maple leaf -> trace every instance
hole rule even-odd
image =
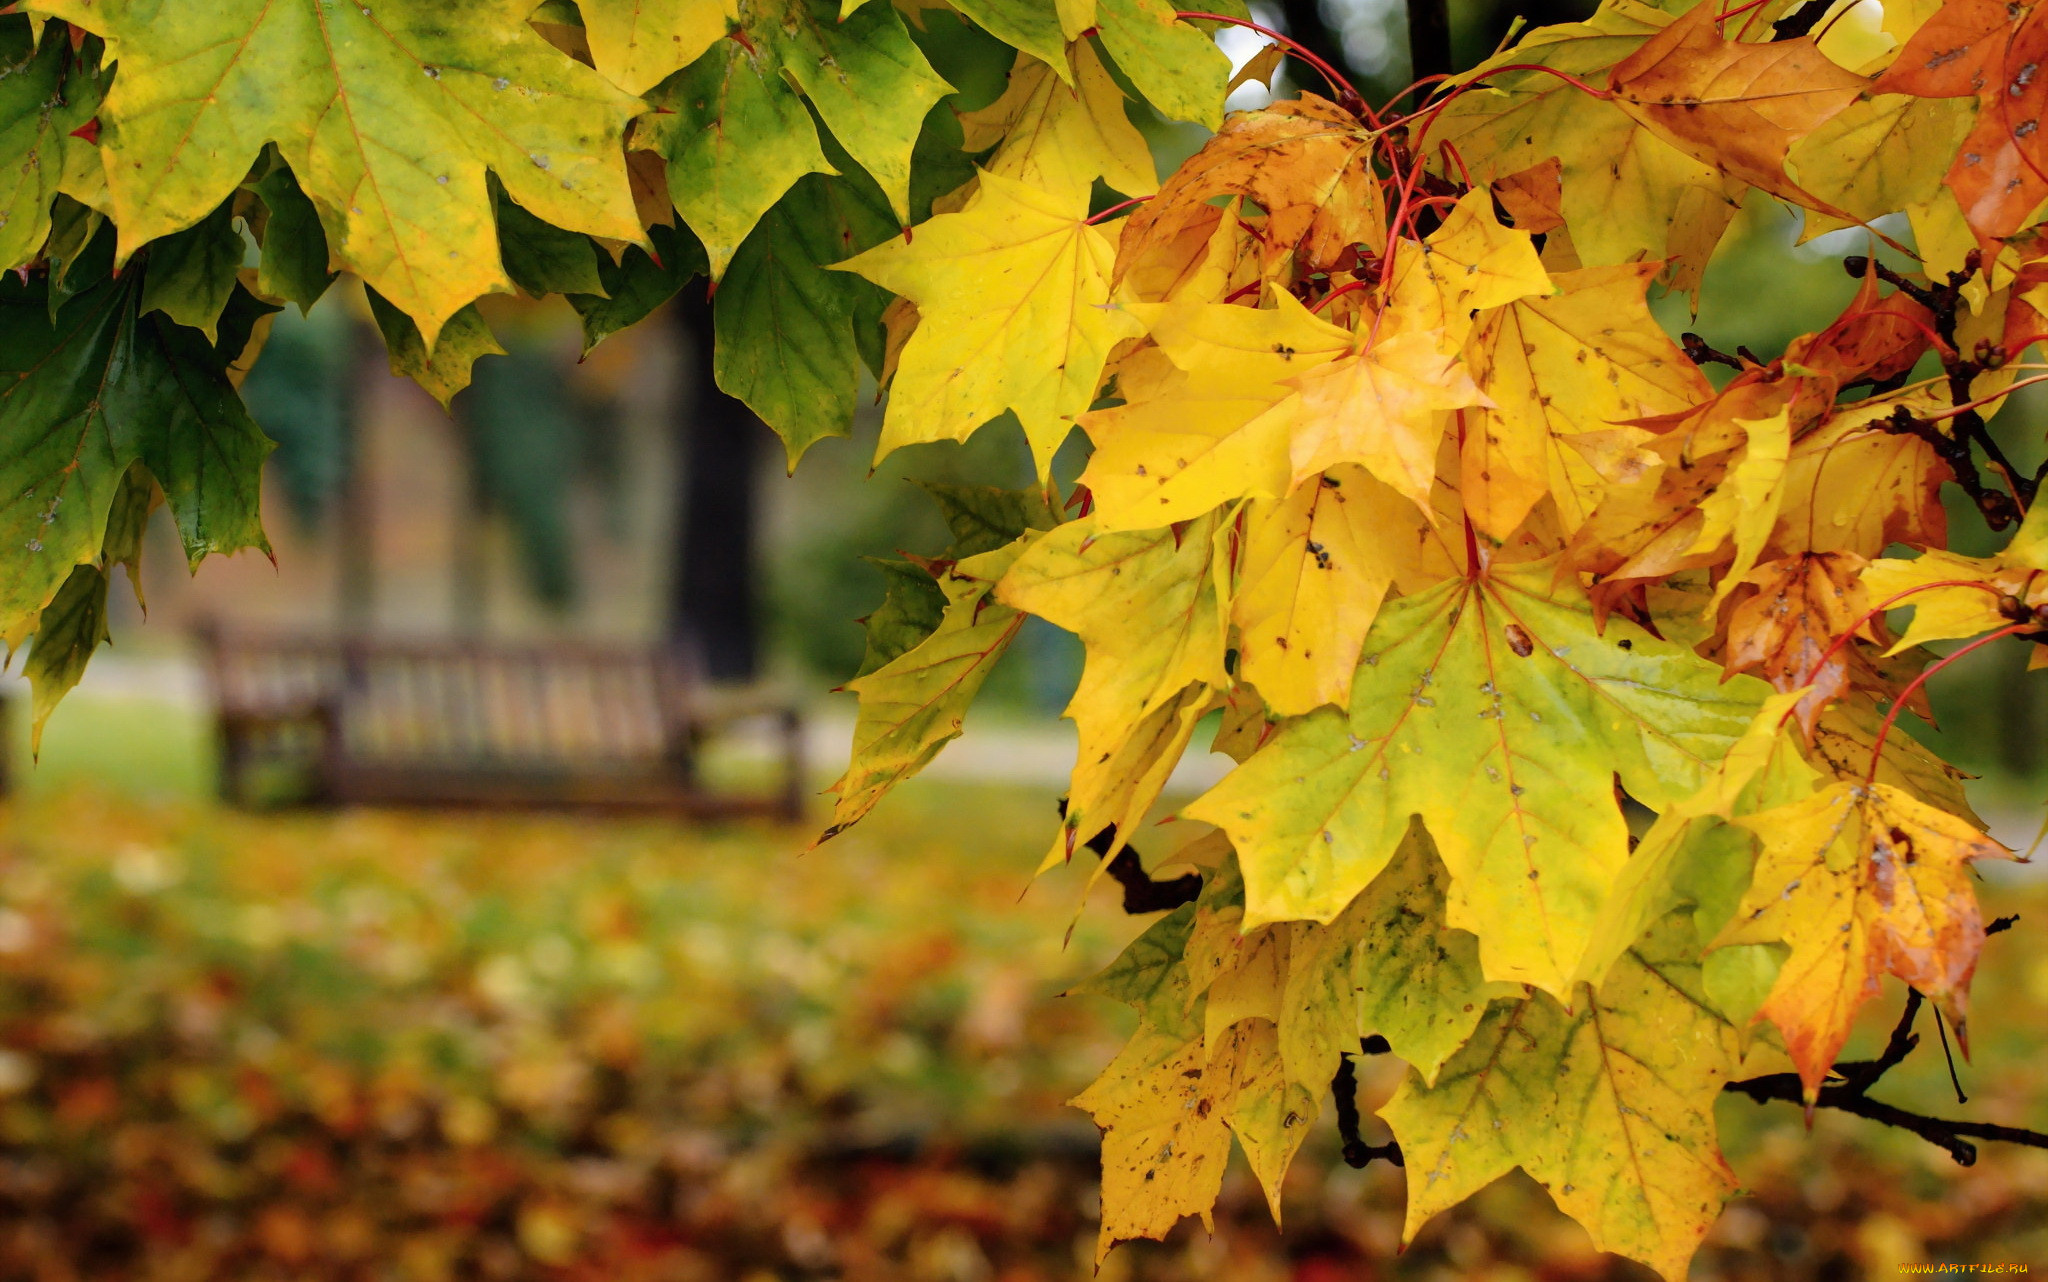
[[[1409,1190],[1404,1237],[1410,1240],[1426,1221],[1518,1166],[1541,1183],[1560,1209],[1587,1229],[1597,1247],[1642,1261],[1675,1282],[1685,1278],[1690,1257],[1737,1183],[1719,1150],[1713,1121],[1713,1102],[1734,1066],[1734,1031],[1704,998],[1691,928],[1674,917],[1629,951],[1597,991],[1583,990],[1569,1010],[1547,994],[1491,1005],[1473,1038],[1444,1067],[1432,1086],[1412,1074],[1380,1112],[1401,1145]]]
[[[2028,608],[2048,602],[2048,567],[2013,563],[2003,558],[1975,558],[1931,548],[1913,559],[1887,558],[1870,563],[1862,573],[1865,592],[1881,602],[1898,598],[1896,606],[1914,610],[1909,627],[1887,653],[1893,654],[1934,641],[1976,636],[2015,622],[2005,603],[2013,600]]]
[[[1262,258],[1269,271],[1290,258],[1303,274],[1332,266],[1355,244],[1379,251],[1385,244],[1384,204],[1371,164],[1374,137],[1352,114],[1311,94],[1297,101],[1278,103],[1263,110],[1233,114],[1204,146],[1161,185],[1157,195],[1132,215],[1124,232],[1125,257],[1151,243],[1169,240],[1220,196],[1239,195],[1265,211]]]
[[[1091,411],[1080,418],[1096,448],[1081,479],[1095,497],[1097,523],[1104,530],[1151,528],[1195,518],[1246,494],[1275,499],[1291,491],[1288,422],[1264,413],[1293,394],[1286,380],[1349,351],[1354,340],[1346,330],[1318,319],[1290,295],[1280,291],[1269,309],[1210,303],[1128,304],[1123,310],[1143,325],[1165,364],[1150,378],[1128,361],[1117,380],[1125,405]]]
[[[1094,7],[1103,47],[1145,99],[1169,118],[1192,121],[1213,129],[1224,123],[1222,110],[1231,64],[1205,29],[1178,17],[1175,6],[1163,0],[1095,0]],[[1069,39],[1078,39],[1079,29],[1063,10],[1061,18]],[[1074,0],[1054,0],[1063,9]]]
[[[642,243],[621,151],[622,131],[642,104],[555,49],[526,26],[524,0],[483,0],[451,26],[442,7],[422,0],[386,0],[373,9],[308,0],[231,0],[200,15],[142,0],[51,0],[38,8],[102,36],[119,71],[101,109],[101,153],[123,261],[144,243],[197,222],[232,192],[268,141],[274,143],[319,211],[333,254],[415,322],[430,349],[447,319],[480,294],[512,290],[501,263],[486,175],[493,172],[520,205],[551,224],[620,241]]]
[[[1343,462],[1358,463],[1427,512],[1435,482],[1437,453],[1445,431],[1445,411],[1487,403],[1456,354],[1447,354],[1442,330],[1409,329],[1375,340],[1360,350],[1289,380],[1298,393],[1269,413],[1288,424],[1292,485],[1299,485]]]
[[[1757,845],[1753,834],[1735,822],[1735,817],[1803,799],[1815,789],[1821,774],[1805,760],[1787,721],[1799,698],[1795,691],[1766,698],[1745,731],[1694,792],[1665,806],[1637,846],[1601,916],[1574,979],[1600,987],[1616,962],[1657,923],[1681,909],[1688,911],[1697,937],[1710,940],[1730,921],[1749,885]],[[1717,1008],[1740,1026],[1753,1017],[1776,974],[1774,945],[1743,945],[1710,953],[1702,962],[1702,983]],[[1759,968],[1763,972],[1762,992],[1753,980]]]
[[[1793,201],[1843,217],[1843,213],[1795,184],[1785,172],[1785,158],[1793,144],[1851,105],[1869,84],[1865,78],[1830,61],[1810,37],[1754,43],[1722,37],[1718,9],[1696,5],[1613,67],[1608,81],[1615,105],[1677,147],[1731,177]]]
[[[1108,305],[1114,248],[1106,233],[1085,223],[1085,200],[1056,197],[986,171],[974,196],[960,212],[938,215],[921,225],[910,243],[885,243],[839,265],[915,302],[922,320],[900,356],[878,446],[877,459],[908,443],[964,438],[1008,408],[1017,412],[1042,476],[1077,415],[1089,407],[1112,345],[1137,331],[1137,321]]]
[[[1473,311],[1498,308],[1524,298],[1553,294],[1556,288],[1544,269],[1528,230],[1504,227],[1497,219],[1492,193],[1476,189],[1457,199],[1437,229],[1420,242],[1401,240],[1391,248],[1396,260],[1387,306],[1387,322],[1399,328],[1444,330],[1456,336],[1449,347],[1460,348]]]
[[[1079,739],[1074,794],[1052,858],[1071,854],[1074,844],[1111,822],[1118,824],[1120,843],[1129,829],[1130,794],[1114,785],[1142,773],[1152,796],[1165,781],[1158,752],[1144,752],[1136,763],[1118,756],[1128,741],[1147,744],[1160,735],[1184,744],[1199,711],[1189,706],[1189,686],[1223,687],[1229,682],[1223,661],[1228,602],[1218,585],[1216,544],[1223,523],[1212,515],[1176,529],[1104,533],[1088,518],[1065,524],[1034,544],[1007,573],[995,591],[999,601],[1078,634],[1086,651],[1082,677],[1064,715],[1075,722]],[[1112,813],[1099,813],[1101,803],[1083,804],[1089,792],[1105,798],[1121,792],[1127,800]]]
[[[1967,1050],[1967,992],[1984,933],[1967,866],[1976,859],[2009,859],[2010,853],[1971,824],[1888,784],[1837,781],[1805,799],[1736,819],[1760,837],[1763,847],[1749,892],[1714,945],[1784,942],[1791,949],[1761,1013],[1779,1028],[1811,1101],[1830,1070],[1860,1006],[1878,993],[1880,978],[1888,972],[1925,994],[1947,1015]]]
[[[764,0],[747,5],[747,27],[757,47],[772,50],[784,73],[797,84],[842,147],[873,178],[901,222],[910,222],[911,156],[928,110],[953,89],[933,70],[891,4],[864,5],[855,13],[842,15],[833,0]]]
[[[1130,196],[1150,196],[1158,186],[1150,148],[1124,112],[1124,97],[1089,43],[1080,41],[1059,56],[1057,67],[1020,52],[1002,96],[981,110],[961,115],[964,151],[978,153],[995,149],[982,168],[1056,196],[1083,198],[1099,177],[1112,189]]]
[[[938,625],[928,636],[882,665],[846,684],[860,698],[849,767],[829,789],[838,797],[832,823],[812,846],[834,837],[870,812],[888,790],[919,772],[961,729],[975,694],[1023,624],[1023,616],[990,597],[996,582],[1038,535],[1032,534],[999,548],[962,560],[939,577],[945,604]]]
[[[1441,1065],[1469,1040],[1493,997],[1521,997],[1520,988],[1483,979],[1474,938],[1444,924],[1447,876],[1425,830],[1414,825],[1387,868],[1327,926],[1308,925],[1293,941],[1278,1021],[1279,1047],[1291,1080],[1322,1088],[1337,1070],[1340,1052],[1355,1051],[1362,1036],[1375,1032],[1428,1083],[1434,1083]]]
[[[1256,501],[1247,508],[1240,583],[1231,605],[1232,620],[1239,631],[1239,674],[1258,688],[1267,706],[1279,715],[1299,715],[1326,704],[1345,705],[1364,640],[1393,576],[1386,536],[1397,530],[1403,498],[1357,466],[1341,465],[1293,490],[1284,500]]]
[[[1058,67],[1061,75],[1072,79],[1064,64],[1070,40],[1083,45],[1081,33],[1094,24],[1092,0],[1076,6],[1075,0],[1058,0],[1050,5],[1028,0],[964,0],[954,8],[999,40],[1042,64]],[[1068,12],[1077,7],[1088,9],[1085,21],[1079,13]]]
[[[273,446],[252,421],[227,378],[224,355],[197,332],[140,310],[141,272],[100,280],[51,311],[46,278],[31,287],[10,276],[0,287],[0,439],[0,542],[17,553],[0,585],[0,636],[17,643],[79,565],[99,559],[111,507],[132,463],[143,463],[163,488],[190,562],[252,545],[268,553],[257,506],[262,461]]]
[[[27,15],[0,15],[0,65],[9,71],[0,81],[0,269],[16,268],[36,258],[51,230],[51,203],[60,192],[91,206],[104,207],[104,180],[96,147],[74,133],[95,117],[104,88],[105,74],[79,66],[60,36],[38,41]]]
[[[1794,143],[1784,157],[1786,169],[1801,189],[1865,223],[1930,199],[1938,193],[1945,169],[1971,126],[1973,114],[1966,103],[1891,93],[1871,95],[1869,90]],[[1802,230],[1803,241],[1853,223],[1816,210],[1808,210]]]
[[[1368,635],[1346,713],[1326,708],[1284,725],[1257,754],[1182,813],[1228,830],[1244,867],[1250,924],[1295,918],[1329,922],[1387,866],[1415,814],[1421,816],[1452,875],[1448,923],[1477,935],[1488,978],[1536,984],[1562,995],[1628,850],[1627,830],[1613,796],[1614,779],[1652,807],[1689,792],[1746,726],[1764,690],[1746,677],[1722,685],[1714,665],[1618,620],[1596,633],[1589,603],[1574,584],[1554,584],[1554,562],[1535,562],[1454,580],[1383,606]]]
[[[1670,15],[1634,0],[1609,0],[1585,22],[1543,27],[1455,80],[1471,87],[1436,111],[1427,141],[1452,144],[1466,161],[1474,181],[1483,185],[1555,159],[1559,163],[1560,209],[1576,249],[1587,266],[1605,266],[1647,258],[1663,260],[1684,246],[1688,257],[1702,260],[1739,202],[1741,185],[1652,132],[1614,102],[1590,98],[1573,85],[1542,72],[1496,68],[1535,63],[1594,84],[1674,21]],[[1702,219],[1713,236],[1699,237],[1690,225]]]
[[[372,289],[366,291],[372,316],[384,338],[390,370],[394,375],[411,378],[447,409],[454,395],[470,385],[474,363],[485,356],[508,354],[474,306],[466,306],[447,319],[431,351],[410,318]]]
[[[1755,669],[1780,692],[1812,688],[1798,703],[1799,715],[1809,734],[1822,707],[1848,689],[1851,649],[1835,642],[1851,632],[1874,640],[1864,617],[1869,597],[1861,578],[1866,562],[1853,552],[1803,553],[1761,564],[1746,576],[1757,592],[1737,602],[1727,624],[1727,670],[1732,673]]]
[[[736,41],[721,41],[666,84],[653,99],[665,112],[645,117],[637,124],[633,144],[659,152],[666,161],[666,188],[678,212],[704,245],[713,281],[722,279],[734,253],[763,215],[805,174],[837,172],[824,155],[810,113],[774,62]]]
[[[1069,1103],[1089,1113],[1103,1132],[1102,1214],[1096,1255],[1098,1263],[1116,1242],[1137,1238],[1163,1238],[1185,1215],[1208,1214],[1220,1190],[1232,1136],[1226,1121],[1235,1082],[1234,1071],[1213,1071],[1201,1037],[1181,1041],[1143,1026],[1093,1085]]]
[[[61,698],[77,685],[98,646],[111,640],[107,622],[109,582],[107,570],[92,564],[77,564],[36,620],[35,635],[22,669],[32,688],[31,727],[31,758],[39,754],[40,740],[48,718]]]
[[[1822,368],[1768,366],[1746,368],[1713,399],[1690,410],[1647,422],[1659,434],[1639,447],[1656,461],[1610,476],[1606,495],[1573,536],[1574,557],[1581,568],[1596,574],[1603,608],[1635,584],[1660,580],[1686,570],[1714,566],[1720,575],[1709,609],[1731,593],[1772,542],[1799,481],[1811,479],[1812,473],[1793,473],[1793,438],[1825,426],[1838,385]]]
[[[2048,52],[2048,27],[2037,5],[2006,4],[1993,0],[1950,0],[1913,34],[1887,71],[1871,87],[1872,93],[1901,93],[1933,98],[1974,97],[1979,101],[1975,124],[1954,152],[1944,182],[1954,194],[1969,227],[1987,254],[1996,254],[1998,242],[2021,228],[2033,210],[2048,198],[2048,178],[2042,174],[2048,155],[2038,131],[2047,87],[2034,72]]]
[[[1464,447],[1463,492],[1467,511],[1479,529],[1500,540],[1514,530],[1546,492],[1551,495],[1566,533],[1577,530],[1605,491],[1606,481],[1573,438],[1585,433],[1614,432],[1622,443],[1639,444],[1651,434],[1626,422],[1676,412],[1713,395],[1705,377],[1677,348],[1650,314],[1644,295],[1657,270],[1652,264],[1583,269],[1553,277],[1559,291],[1550,297],[1523,297],[1480,316],[1466,351],[1473,377],[1495,405],[1470,417]]]
[[[1295,928],[1281,925],[1239,935],[1243,904],[1242,887],[1226,845],[1211,836],[1173,857],[1173,863],[1204,857],[1201,846],[1217,846],[1222,856],[1195,903],[1175,910],[1134,941],[1107,969],[1073,991],[1106,996],[1133,1006],[1142,1020],[1132,1048],[1159,1047],[1178,1039],[1205,1048],[1204,1091],[1238,1138],[1279,1222],[1281,1181],[1317,1113],[1329,1076],[1306,1084],[1286,1071],[1277,1027]],[[1208,1211],[1208,1202],[1161,1203],[1148,1187],[1176,1153],[1163,1149],[1132,1199],[1152,1205],[1155,1230],[1162,1231],[1184,1214]],[[1113,1064],[1089,1094],[1128,1089]],[[1200,1176],[1193,1162],[1172,1172],[1183,1178]]]
[[[577,0],[593,65],[597,70],[626,92],[642,96],[674,72],[693,63],[737,22],[740,15],[734,0],[686,0],[662,5],[647,0]]]
[[[714,303],[715,375],[719,387],[742,400],[782,437],[791,469],[817,440],[849,433],[858,401],[858,377],[862,362],[880,359],[872,350],[888,300],[886,292],[857,276],[836,269],[856,251],[887,241],[898,231],[887,204],[873,182],[851,165],[843,175],[806,174],[759,222],[734,257]]]
[[[1946,541],[1947,521],[1939,490],[1952,473],[1927,442],[1911,434],[1886,432],[1875,426],[1901,406],[1918,415],[1941,409],[1946,391],[1922,387],[1865,399],[1834,411],[1824,423],[1803,433],[1794,443],[1786,465],[1781,509],[1773,543],[1783,549],[1851,553],[1874,561],[1893,543],[1937,547]]]
[[[1129,235],[1130,220],[1125,219],[1118,252],[1118,278],[1122,292],[1132,299],[1147,303],[1182,302],[1219,302],[1258,281],[1256,261],[1246,251],[1258,243],[1240,215],[1240,201],[1233,199],[1223,206],[1203,206],[1169,238],[1155,241]]]
[[[1266,1197],[1276,1227],[1282,1224],[1281,1194],[1285,1173],[1306,1137],[1319,1109],[1319,1098],[1328,1085],[1327,1080],[1308,1086],[1289,1077],[1281,1053],[1274,1021],[1262,1018],[1239,1021],[1226,1032],[1226,1053],[1234,1064],[1235,1090],[1226,1119]],[[1212,1064],[1218,1054],[1212,1049]]]

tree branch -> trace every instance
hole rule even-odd
[[[1835,0],[1806,0],[1803,4],[1772,24],[1772,42],[1780,42],[1799,38],[1808,35],[1832,6]]]
[[[1356,1101],[1356,1078],[1352,1052],[1340,1054],[1340,1063],[1332,1082],[1336,1123],[1340,1139],[1343,1160],[1353,1169],[1363,1169],[1376,1159],[1385,1160],[1397,1167],[1405,1165],[1398,1142],[1393,1140],[1376,1145],[1366,1143],[1362,1138],[1360,1113]],[[1392,1049],[1383,1036],[1375,1034],[1361,1040],[1359,1055],[1387,1053]]]
[[[1190,872],[1170,879],[1156,880],[1145,870],[1141,855],[1127,842],[1108,863],[1106,871],[1123,889],[1122,908],[1127,914],[1138,915],[1170,910],[1197,899],[1203,886],[1199,873]],[[1084,845],[1099,857],[1106,856],[1115,842],[1118,829],[1110,824],[1088,838]],[[1059,811],[1063,819],[1068,811],[1063,797],[1059,803]]]

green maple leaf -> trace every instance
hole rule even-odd
[[[35,259],[51,229],[51,204],[60,191],[91,205],[104,190],[96,148],[72,132],[89,123],[98,108],[106,76],[96,68],[86,69],[69,50],[65,33],[60,30],[38,43],[29,17],[12,14],[0,17],[0,269],[16,267]]]
[[[954,7],[986,31],[1011,47],[1028,54],[1051,66],[1062,79],[1072,80],[1072,75],[1066,64],[1067,33],[1063,28],[1057,6],[1041,0],[961,0]]]
[[[653,100],[668,113],[643,118],[635,139],[665,157],[668,188],[677,210],[704,244],[713,280],[722,279],[735,252],[763,215],[806,173],[836,173],[824,154],[810,113],[773,60],[735,40],[723,40],[663,86]]]
[[[301,189],[289,168],[272,152],[272,164],[251,186],[264,207],[260,238],[262,251],[257,271],[257,288],[266,295],[297,304],[304,314],[325,292],[337,275],[330,269],[328,243],[315,206]]]
[[[536,299],[550,294],[577,295],[602,295],[606,293],[598,263],[598,249],[588,237],[558,228],[535,217],[504,194],[501,185],[492,180],[503,262],[506,272],[522,292]]]
[[[230,202],[224,202],[198,223],[153,243],[149,253],[141,300],[142,311],[162,310],[175,323],[202,331],[210,341],[216,338],[216,326],[235,289],[245,250],[244,238],[235,227]]]
[[[1097,0],[1102,46],[1148,102],[1171,118],[1193,121],[1215,130],[1222,124],[1222,109],[1230,74],[1230,63],[1206,30],[1176,17],[1175,6],[1163,0]]]
[[[210,6],[171,6],[151,0],[50,0],[37,8],[104,37],[119,71],[101,109],[100,147],[123,260],[145,243],[202,220],[240,183],[267,143],[274,143],[317,208],[334,255],[415,322],[429,348],[448,319],[482,293],[511,291],[500,258],[486,173],[495,173],[522,208],[557,226],[629,242],[642,242],[620,145],[625,125],[644,105],[547,43],[524,24],[530,0],[478,0],[456,12],[433,0],[335,4],[324,0],[229,0]]]
[[[920,771],[961,729],[973,698],[1022,625],[1024,615],[992,599],[994,584],[1028,544],[1025,540],[961,562],[939,580],[947,601],[938,627],[919,644],[845,686],[861,698],[849,767],[831,789],[838,797],[833,822],[817,841],[826,841],[866,815],[891,788]]]
[[[43,289],[8,280],[0,288],[0,530],[10,569],[0,580],[0,635],[18,641],[75,567],[99,559],[112,503],[131,464],[142,461],[162,486],[193,565],[210,553],[253,546],[268,551],[257,510],[261,462],[273,445],[251,420],[227,378],[224,357],[197,332],[139,307],[143,271],[100,282],[70,299],[52,322]]]
[[[805,94],[841,147],[875,180],[901,224],[910,222],[911,157],[928,110],[954,89],[932,69],[891,4],[866,5],[843,19],[831,0],[769,0],[750,11],[746,26],[757,47],[772,51],[782,70]]]
[[[571,293],[567,299],[582,320],[585,353],[609,336],[644,319],[705,270],[703,250],[687,230],[658,225],[648,232],[654,253],[636,246],[628,247],[618,263],[601,254],[595,260],[602,293]]]
[[[1560,1208],[1587,1228],[1597,1246],[1647,1263],[1674,1282],[1684,1279],[1692,1254],[1736,1184],[1715,1140],[1713,1104],[1734,1065],[1735,1033],[1701,993],[1696,940],[1684,920],[1674,917],[1627,953],[1598,992],[1581,987],[1570,1010],[1546,994],[1492,1005],[1474,1036],[1429,1086],[1413,1073],[1380,1113],[1401,1145],[1409,1191],[1405,1235],[1410,1238],[1428,1219],[1518,1166],[1540,1181]]]
[[[446,409],[454,396],[470,384],[474,363],[485,356],[507,354],[475,306],[466,306],[446,320],[437,343],[429,350],[412,319],[372,289],[366,291],[372,315],[386,343],[389,364],[392,374],[413,379]]]
[[[31,751],[39,755],[40,739],[49,716],[63,696],[77,685],[97,647],[110,639],[107,622],[109,583],[107,574],[99,565],[77,564],[49,604],[41,612],[22,672],[32,686]]]
[[[889,295],[859,277],[827,268],[900,231],[875,185],[857,171],[842,176],[806,175],[761,220],[734,257],[715,299],[714,326],[716,333],[715,376],[720,387],[743,401],[783,438],[791,469],[816,440],[849,434],[857,404],[863,332],[877,332]]]
[[[1415,827],[1389,866],[1328,925],[1308,927],[1293,943],[1279,1022],[1280,1047],[1291,1080],[1320,1087],[1331,1082],[1341,1052],[1356,1051],[1363,1034],[1378,1033],[1427,1082],[1434,1081],[1442,1064],[1469,1040],[1492,997],[1519,996],[1522,990],[1483,978],[1474,937],[1443,923],[1448,878],[1425,831]]]
[[[1630,849],[1613,781],[1654,808],[1692,791],[1744,730],[1766,691],[1761,682],[1739,678],[1723,684],[1719,667],[1616,618],[1600,634],[1584,594],[1546,560],[1449,581],[1384,607],[1366,640],[1348,712],[1326,708],[1286,724],[1263,749],[1183,813],[1229,830],[1245,870],[1249,924],[1300,917],[1328,922],[1381,872],[1403,841],[1410,816],[1421,815],[1452,876],[1447,921],[1478,936],[1486,976],[1564,993]]]

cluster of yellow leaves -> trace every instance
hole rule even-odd
[[[1012,409],[1041,468],[1076,424],[1093,449],[1054,529],[1026,531],[991,600],[1077,633],[1087,660],[1071,705],[1081,744],[1054,864],[1089,840],[1108,857],[1152,807],[1204,715],[1221,710],[1214,744],[1241,765],[1178,816],[1213,828],[1175,858],[1208,869],[1200,899],[1160,920],[1093,988],[1137,1006],[1141,1030],[1079,1103],[1105,1129],[1104,1247],[1209,1211],[1234,1134],[1278,1210],[1278,1183],[1343,1054],[1377,1033],[1412,1069],[1384,1113],[1408,1159],[1409,1230],[1518,1165],[1607,1247],[1678,1277],[1735,1183],[1714,1142],[1712,1100],[1748,1056],[1789,1061],[1817,1092],[1858,1010],[1890,974],[1933,998],[1961,1030],[1982,929],[1967,866],[2006,855],[1968,811],[1953,773],[1889,725],[1920,697],[1921,643],[1993,631],[2040,636],[2048,599],[2040,520],[1990,561],[1949,555],[1940,497],[1967,413],[1991,412],[2044,321],[2048,274],[2030,235],[1968,194],[1980,165],[1940,51],[1956,23],[1991,23],[1989,4],[1887,16],[1884,37],[1778,39],[1752,12],[1607,0],[1588,21],[1532,32],[1407,115],[1387,117],[1312,95],[1235,115],[1110,234],[1072,194],[1122,163],[1113,132],[1080,122],[1087,77],[1019,79],[986,119],[1041,121],[1006,141],[957,212],[850,265],[915,302],[921,321],[896,370],[883,444],[957,437]],[[1928,284],[1901,289],[1870,267],[1840,319],[1769,360],[1678,347],[1650,314],[1651,288],[1689,289],[1749,188],[1803,208],[1811,233],[1904,212],[1929,250]],[[2005,10],[1975,60],[2005,67],[2019,101],[2032,11]],[[2031,116],[1998,134],[2015,156],[2031,155]],[[1895,640],[1884,609],[1911,604],[1914,624]],[[1624,803],[1656,813],[1637,846]],[[1907,381],[1930,353],[1955,376]],[[1699,367],[1710,358],[1736,367],[1717,385]]]
[[[1077,762],[1051,864],[1087,845],[1115,855],[1212,713],[1239,769],[1194,805],[1204,898],[1156,925],[1102,986],[1141,1007],[1141,1033],[1083,1101],[1107,1129],[1104,1246],[1206,1210],[1234,1134],[1271,1192],[1351,1041],[1378,1033],[1415,1072],[1385,1114],[1410,1153],[1410,1227],[1510,1167],[1527,1168],[1603,1243],[1676,1276],[1728,1190],[1707,1103],[1750,1042],[1789,1056],[1814,1090],[1883,974],[1920,987],[1960,1021],[1982,931],[1965,867],[1996,855],[1944,770],[1890,731],[1916,698],[1928,640],[2043,635],[2048,557],[2037,520],[1995,559],[1950,556],[1938,492],[2048,326],[2048,268],[2036,5],[1967,0],[1887,10],[1882,34],[1793,20],[1796,6],[1606,0],[1586,21],[1539,29],[1399,114],[1313,94],[1224,118],[1229,68],[1205,31],[1161,0],[548,0],[478,0],[456,21],[429,0],[232,0],[205,13],[139,0],[32,0],[0,30],[18,70],[0,78],[0,265],[37,273],[0,298],[10,377],[0,394],[0,536],[29,554],[0,597],[0,637],[37,636],[27,664],[41,691],[68,688],[105,632],[105,581],[161,490],[194,553],[261,544],[251,480],[265,445],[232,392],[262,308],[316,299],[339,269],[360,276],[398,368],[447,399],[495,343],[472,302],[490,292],[570,295],[592,341],[639,319],[701,270],[716,284],[717,379],[782,430],[792,456],[848,425],[863,368],[888,389],[881,453],[1016,419],[1036,466],[1035,490],[938,492],[954,537],[943,556],[891,563],[890,595],[870,619],[854,748],[831,832],[857,821],[943,747],[1029,614],[1081,637]],[[1697,291],[1707,258],[1751,188],[1805,210],[1810,233],[1903,213],[1924,258],[1925,287],[1869,272],[1837,322],[1769,359],[1678,347],[1650,315],[1651,288]],[[960,103],[919,37],[943,18],[995,38],[1007,88],[985,104]],[[1163,182],[1131,114],[1135,98],[1215,134]],[[1052,460],[1078,427],[1094,450],[1067,494]],[[1633,856],[1625,803],[1658,815]],[[1895,644],[1880,611],[1909,603],[1917,615]],[[1906,382],[1931,353],[1949,377]],[[78,268],[106,223],[105,264]]]

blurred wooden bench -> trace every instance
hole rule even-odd
[[[274,799],[329,805],[360,804],[671,812],[701,819],[760,815],[795,820],[802,814],[800,724],[794,709],[757,700],[718,698],[692,685],[676,660],[658,651],[596,644],[517,644],[271,635],[214,628],[201,633],[217,707],[221,796],[235,805]],[[768,786],[740,793],[708,786],[701,777],[702,751],[711,736],[747,719],[766,723],[776,743]]]

